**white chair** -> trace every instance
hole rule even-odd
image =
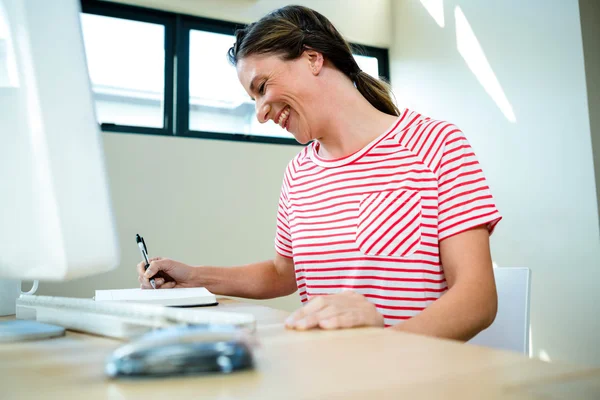
[[[498,267],[494,269],[494,273],[498,296],[498,306],[497,315],[492,325],[473,338],[468,343],[501,349],[515,351],[529,355],[530,300],[530,288],[531,272],[529,268]]]

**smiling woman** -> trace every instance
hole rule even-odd
[[[212,293],[251,298],[270,298],[290,294],[297,290],[304,305],[287,320],[287,327],[301,330],[314,328],[333,329],[360,326],[389,326],[395,329],[443,337],[467,340],[491,324],[495,317],[497,300],[488,237],[501,218],[475,155],[461,130],[450,123],[433,119],[407,109],[399,110],[393,102],[388,85],[362,72],[352,55],[348,44],[326,17],[306,7],[286,6],[237,31],[235,44],[228,53],[243,87],[256,104],[256,117],[261,124],[271,120],[287,130],[302,144],[310,143],[290,163],[284,175],[278,209],[274,259],[232,268],[206,266],[194,267],[166,259],[156,259],[145,272],[142,263],[138,267],[142,287],[150,288],[148,278],[161,271],[166,278],[156,278],[157,285],[164,287],[206,286]]]
[[[238,75],[242,84],[251,96],[257,100],[257,119],[263,123],[270,119],[292,133],[300,143],[306,143],[315,137],[307,136],[305,118],[308,117],[290,104],[285,103],[285,99],[302,99],[305,104],[296,104],[297,108],[310,104],[320,104],[323,100],[315,102],[334,80],[337,86],[343,83],[349,88],[351,83],[365,99],[376,109],[386,114],[398,117],[399,111],[391,97],[391,91],[388,84],[362,71],[352,53],[350,45],[324,16],[307,8],[298,6],[288,6],[273,12],[259,21],[236,32],[236,44],[228,51],[229,59],[232,64],[237,65]],[[314,117],[324,112],[319,111],[312,115],[312,125],[318,125],[320,121],[315,121]],[[311,80],[309,75],[320,76],[320,81]],[[271,95],[267,96],[267,87],[271,88]],[[274,101],[274,96],[280,96],[279,101]],[[313,114],[307,106],[307,113]]]

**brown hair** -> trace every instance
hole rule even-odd
[[[292,60],[300,57],[307,48],[319,52],[339,70],[351,79],[359,91],[370,104],[384,113],[398,116],[400,112],[392,100],[390,87],[388,83],[372,77],[360,69],[353,56],[350,46],[328,19],[319,13],[306,7],[300,6],[286,6],[272,12],[256,22],[236,31],[236,42],[228,51],[229,61],[235,66],[240,59],[253,54],[261,54],[272,53],[278,55],[284,60]]]

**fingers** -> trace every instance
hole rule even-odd
[[[143,289],[153,289],[148,279],[145,278],[139,275],[138,280],[140,283],[140,288]]]
[[[143,261],[137,264],[137,270],[138,274],[140,277],[144,275],[145,271],[145,261]]]
[[[145,271],[146,262],[145,261],[141,261],[141,262],[137,264],[137,270],[140,275],[143,275]],[[163,257],[153,257],[149,259],[149,262],[163,260]]]
[[[286,326],[291,328],[295,327],[296,322],[301,320],[305,318],[306,316],[311,315],[319,311],[327,306],[327,296],[317,296],[312,299],[304,306],[293,313],[287,318],[285,322]]]
[[[165,281],[165,279],[161,277],[157,277],[159,278],[155,278],[155,283],[156,289],[165,289],[174,288],[177,284],[176,282],[171,280]],[[151,284],[149,279],[142,276],[141,275],[138,279],[140,283],[140,288],[143,289],[154,289]]]
[[[343,292],[341,293],[315,297],[302,308],[293,313],[285,322],[287,328],[301,330],[306,330],[315,328],[330,329],[336,329],[357,327],[366,325],[384,327],[384,318],[378,311],[374,304],[370,303],[363,295],[353,292]]]
[[[330,318],[319,320],[319,327],[323,329],[337,329],[357,327],[362,325],[357,317],[357,315],[353,313],[348,312],[346,313],[339,314]]]
[[[158,257],[156,258],[150,259],[150,264],[143,274],[144,277],[148,279],[152,277],[158,273],[159,271],[163,270],[168,267],[171,260],[165,259]]]
[[[303,318],[294,322],[294,328],[300,330],[306,330],[315,328],[320,325],[321,321],[331,319],[339,315],[341,311],[334,305],[330,305],[312,314],[308,314]]]
[[[147,278],[144,277],[144,271],[145,273],[144,266],[145,262],[143,262],[137,265],[138,273],[138,280],[140,283],[142,288],[148,288],[144,286],[146,286],[151,287],[149,282]]]
[[[146,263],[147,262],[143,261],[139,263],[138,263],[136,267],[138,274],[138,279],[141,285],[146,287],[143,288],[151,288],[151,285],[147,277],[145,277],[146,268]],[[162,257],[154,257],[149,259],[150,263],[154,261],[159,261],[163,259]]]
[[[293,326],[287,326],[299,330],[308,330],[318,327],[322,329],[342,329],[356,327],[365,325],[361,321],[360,314],[350,311],[350,312],[341,310],[334,306],[329,306],[319,312],[307,316],[295,322]]]

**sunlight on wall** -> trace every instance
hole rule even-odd
[[[15,55],[15,51],[12,42],[12,37],[9,26],[7,13],[4,8],[2,3],[0,1],[0,87],[19,87],[19,83]]]
[[[552,361],[549,355],[545,350],[541,349],[538,354],[539,354],[539,359],[546,362],[550,362]]]
[[[512,123],[516,123],[516,117],[512,107],[506,96],[475,35],[467,19],[459,6],[455,7],[455,17],[457,48],[464,60],[484,89],[496,104],[507,119]],[[419,0],[422,5],[439,26],[444,28],[445,24],[444,9],[443,0]]]
[[[443,28],[445,25],[444,13],[443,0],[419,0],[423,6],[428,12],[438,25]]]
[[[516,123],[516,118],[513,109],[495,75],[468,21],[458,5],[455,9],[455,15],[457,48],[467,64],[480,83],[491,97],[504,115],[511,122]]]

